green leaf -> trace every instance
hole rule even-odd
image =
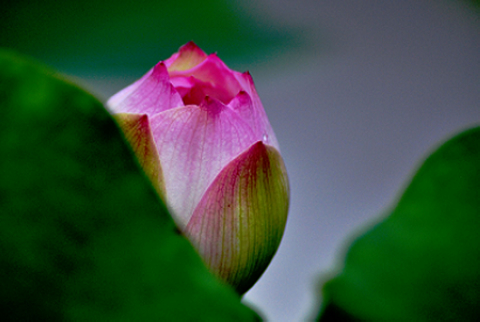
[[[254,312],[241,304],[238,296],[209,273],[189,243],[177,233],[175,225],[147,179],[141,171],[115,122],[97,100],[85,92],[53,75],[52,71],[5,51],[0,51],[0,293],[0,309],[2,320],[36,320],[141,321],[180,320],[253,320],[258,318]]]
[[[324,307],[319,319],[323,321],[350,320],[403,321],[439,321],[443,320],[470,321],[480,321],[480,128],[474,128],[455,137],[443,145],[424,162],[389,217],[355,241],[348,252],[344,267],[340,274],[324,286]]]

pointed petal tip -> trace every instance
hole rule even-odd
[[[268,152],[267,144],[263,141],[257,141],[251,145],[248,151],[249,151],[251,157],[255,159],[256,158],[262,158],[266,156]]]
[[[252,101],[249,94],[245,91],[244,90],[240,90],[236,96],[228,103],[228,107],[237,112],[239,116],[241,116],[246,122],[250,123],[250,119],[252,115],[252,107],[253,109]]]
[[[232,71],[218,55],[217,52],[213,52],[207,56],[207,59],[213,62],[222,66],[228,70],[229,72],[233,72]]]
[[[253,79],[249,71],[248,70],[242,73],[237,73],[237,77],[242,85],[242,86],[247,92],[251,93],[252,89],[254,90],[255,87]]]
[[[179,53],[187,52],[191,51],[195,51],[203,54],[206,55],[204,51],[192,40],[190,40],[190,41],[183,45],[179,48]]]
[[[149,126],[149,119],[147,114],[142,114],[139,119],[138,122],[143,126]]]
[[[184,47],[191,46],[198,47],[194,41],[192,40],[189,41],[185,44],[182,46],[180,47]]]
[[[167,75],[168,75],[167,69],[165,64],[164,61],[159,61],[152,69],[150,75],[151,76],[157,79],[159,78],[163,78]]]
[[[248,81],[253,85],[254,83],[253,78],[250,72],[248,70],[243,73],[242,74],[246,79]]]
[[[179,72],[187,70],[193,68],[201,63],[208,57],[206,53],[192,41],[190,41],[184,45],[180,47],[178,52],[165,61],[168,68],[169,72]]]
[[[199,107],[203,108],[206,110],[210,113],[217,114],[221,112],[225,107],[225,105],[220,101],[219,100],[208,95],[207,94],[201,103],[200,103]]]

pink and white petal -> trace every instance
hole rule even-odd
[[[208,94],[226,104],[241,90],[241,88],[234,74],[235,72],[228,68],[222,60],[215,54],[211,54],[202,62],[198,65],[190,69],[179,71],[178,70],[170,71],[170,77],[174,78],[178,76],[192,76],[201,81],[207,83],[209,83],[212,89]]]
[[[258,118],[258,114],[248,93],[242,90],[232,99],[228,105],[231,109],[235,111],[244,121],[250,125],[256,136],[257,140],[262,140],[264,132],[265,132],[261,123],[259,125]]]
[[[177,92],[179,88],[183,88],[187,89],[191,88],[195,84],[195,80],[191,77],[176,77],[170,79],[170,83],[177,89]]]
[[[256,142],[226,166],[215,179],[208,189],[195,210],[185,230],[186,234],[200,253],[206,264],[214,273],[236,289],[238,293],[243,294],[255,283],[265,270],[280,244],[287,218],[289,202],[289,187],[288,178],[282,158],[277,150],[260,142]]]
[[[252,128],[258,140],[262,140],[265,144],[273,146],[278,150],[280,150],[279,145],[273,130],[270,124],[262,104],[256,92],[252,81],[252,85],[248,92],[243,90],[236,95],[228,105],[231,108],[237,112]],[[248,94],[249,92],[254,94]]]
[[[163,62],[160,62],[150,70],[140,79],[131,85],[111,97],[106,104],[109,109],[114,113],[135,113],[146,114],[151,116],[166,110],[184,105],[180,95],[171,84],[167,70]]]
[[[130,144],[136,156],[139,163],[157,191],[161,198],[165,201],[165,188],[162,169],[156,146],[152,134],[150,127],[149,119],[146,114],[138,114],[121,113],[113,115],[114,117],[121,128],[125,137]]]
[[[252,86],[254,90],[255,88],[253,82],[253,80],[249,72],[247,71],[243,73],[237,72],[236,71],[234,75],[243,91],[247,92],[249,96],[252,96]]]
[[[173,55],[168,59],[164,61],[167,67],[169,72],[177,71],[181,71],[190,69],[196,66],[206,59],[207,57],[206,53],[202,50],[192,41],[191,41],[179,48],[179,52]]]
[[[241,153],[256,140],[251,128],[232,110],[217,100],[208,97],[201,106],[191,105],[166,111],[151,118],[152,133],[157,147],[163,170],[168,204],[173,213],[180,228],[184,228],[207,188],[222,169],[233,159]]]

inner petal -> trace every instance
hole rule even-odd
[[[225,89],[225,88],[214,83],[200,80],[195,77],[191,76],[187,77],[181,76],[176,77],[172,77],[170,80],[172,84],[180,95],[181,95],[184,105],[200,105],[204,99],[208,96],[217,100],[227,105],[232,99],[231,93]]]
[[[235,74],[241,74],[228,68],[215,54],[211,54],[206,59],[196,66],[187,70],[169,70],[169,74],[173,85],[179,90],[176,86],[176,78],[191,78],[193,81],[192,86],[195,84],[200,87],[205,94],[220,101],[225,104],[228,104],[242,89],[242,88]]]

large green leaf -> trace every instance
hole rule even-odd
[[[168,213],[139,167],[116,125],[102,105],[92,96],[52,75],[51,71],[3,50],[0,55],[0,313],[2,320],[80,320],[97,321],[114,320],[137,321],[184,320],[252,320],[257,318],[255,313],[240,303],[240,299],[232,290],[215,279],[207,270],[189,243],[177,233],[175,226]]]
[[[480,128],[474,128],[459,135],[447,142],[428,158],[415,176],[389,217],[355,241],[348,252],[343,270],[340,274],[324,286],[325,303],[320,319],[324,321],[348,320],[407,321],[437,321],[441,320],[480,321]]]

